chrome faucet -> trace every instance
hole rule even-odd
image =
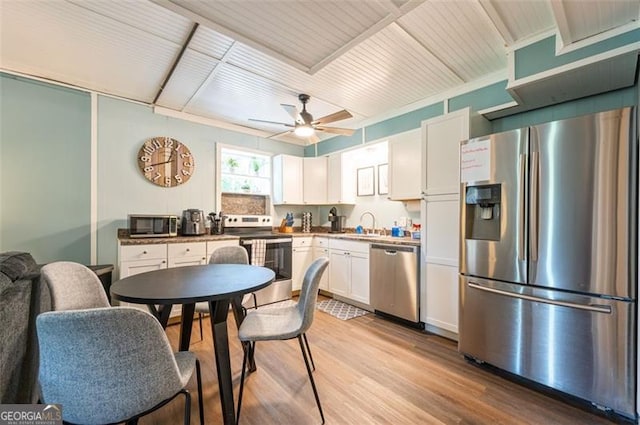
[[[372,212],[367,211],[363,213],[360,218],[360,222],[362,222],[364,216],[366,215],[370,215],[372,219],[372,225],[371,229],[369,233],[374,233],[375,231],[375,227],[376,221],[375,217]]]

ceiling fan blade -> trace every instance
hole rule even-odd
[[[249,118],[248,120],[250,121],[266,123],[272,124],[283,125],[289,127],[294,127],[294,125],[286,123],[277,122],[265,120],[255,119]]]
[[[299,123],[303,123],[304,122],[297,109],[294,105],[284,104],[280,104],[294,120]]]
[[[329,123],[346,119],[352,117],[352,114],[346,110],[343,110],[336,112],[320,118],[312,122],[314,123],[311,124],[322,124]]]
[[[288,130],[283,132],[277,133],[267,137],[267,139],[271,139],[287,134],[292,132],[292,130]]]
[[[308,139],[309,140],[309,144],[314,144],[320,141],[320,139],[316,134],[312,134]]]
[[[315,127],[315,130],[324,132],[350,136],[356,131],[352,129],[342,128],[331,127],[327,127],[317,126],[319,127]]]

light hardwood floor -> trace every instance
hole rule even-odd
[[[307,334],[317,369],[314,373],[327,424],[536,424],[611,424],[615,422],[575,407],[501,377],[466,361],[456,350],[456,343],[434,335],[404,327],[371,314],[344,322],[318,310],[311,330]],[[256,357],[258,371],[247,377],[240,424],[247,425],[290,424],[320,424],[321,420],[314,400],[297,340],[258,343]],[[191,348],[198,356],[202,363],[206,424],[221,424],[221,418],[210,327],[205,319],[205,338],[200,342],[198,328],[195,324]],[[153,414],[140,420],[140,424],[172,425],[182,423],[183,398],[179,398]],[[239,386],[242,352],[236,336],[235,323],[230,316],[229,327],[235,397]],[[198,423],[195,378],[191,381],[193,425]],[[167,331],[173,346],[177,347],[179,326],[170,326]]]

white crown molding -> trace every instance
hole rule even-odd
[[[525,39],[520,40],[511,45],[507,49],[509,53],[511,53],[516,50],[518,50],[533,44],[557,34],[557,31],[554,29],[549,29],[541,32]]]
[[[578,41],[567,44],[564,43],[564,39],[560,36],[556,36],[555,51],[556,56],[566,54],[597,43],[617,36],[640,28],[640,22],[631,22],[627,24]]]
[[[272,134],[268,132],[230,123],[223,121],[204,117],[183,112],[159,106],[153,106],[153,112],[157,114],[169,117],[176,118],[196,123],[225,129],[252,135],[265,138],[267,138]]]
[[[98,95],[95,93],[91,93],[91,109],[90,140],[90,260],[92,264],[98,264],[97,251],[98,206]]]
[[[519,105],[519,103],[515,101],[510,101],[512,102],[507,102],[503,104],[497,105],[492,107],[477,111],[478,114],[483,115],[510,108],[514,107]]]
[[[519,79],[510,80],[507,86],[507,90],[513,90],[536,81],[542,80],[598,62],[636,51],[640,51],[640,42],[630,44],[592,56],[541,72]]]

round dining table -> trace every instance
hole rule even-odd
[[[114,283],[110,288],[112,299],[137,304],[145,304],[165,329],[173,305],[182,305],[182,309],[179,350],[185,351],[189,348],[196,302],[209,302],[210,317],[220,397],[224,424],[236,424],[231,372],[227,322],[229,306],[232,306],[238,328],[246,315],[241,303],[244,294],[254,292],[271,284],[275,278],[274,271],[264,267],[241,264],[209,264],[205,265],[170,268],[142,273],[124,278]],[[250,346],[243,345],[243,349],[250,350]]]

